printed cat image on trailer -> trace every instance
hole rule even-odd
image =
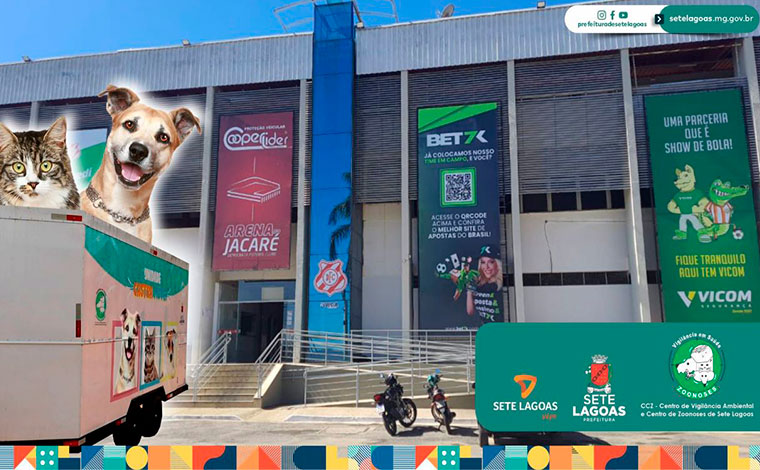
[[[162,327],[161,322],[150,321],[143,322],[141,337],[140,339],[141,345],[141,366],[140,370],[141,374],[140,389],[146,388],[158,383],[161,376],[162,342]]]

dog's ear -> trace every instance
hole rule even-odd
[[[13,146],[17,144],[18,140],[14,133],[4,125],[0,122],[0,153],[4,152],[8,147]]]
[[[123,324],[126,321],[127,317],[127,312],[128,314],[126,307],[121,313],[121,319]]]
[[[685,171],[690,173],[694,173],[694,172],[693,168],[689,165],[685,165]]]
[[[44,137],[44,141],[49,144],[60,149],[65,148],[66,144],[67,123],[65,117],[59,117],[51,126],[46,133]]]
[[[178,134],[181,142],[192,132],[193,127],[197,128],[199,134],[203,133],[202,132],[199,119],[189,110],[186,108],[179,108],[171,111],[171,117]]]
[[[107,95],[107,99],[106,108],[108,113],[112,116],[120,113],[128,108],[133,104],[140,101],[138,95],[128,88],[122,88],[112,85],[108,85],[105,90],[97,95],[100,97]]]

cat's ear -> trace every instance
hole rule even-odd
[[[133,104],[140,101],[138,95],[128,88],[122,88],[112,85],[108,85],[105,90],[98,95],[98,97],[107,96],[106,108],[108,113],[112,116],[120,113],[128,108]]]
[[[180,142],[184,140],[192,131],[193,127],[197,128],[199,134],[203,133],[202,132],[199,119],[189,110],[185,107],[176,109],[171,112],[171,116],[172,120],[180,138]]]
[[[4,125],[0,122],[0,153],[4,152],[8,147],[13,146],[17,144],[18,140],[14,133]]]
[[[59,117],[47,131],[44,137],[45,142],[60,149],[65,148],[66,142],[67,125],[65,117]]]

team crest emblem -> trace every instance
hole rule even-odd
[[[347,277],[343,271],[343,264],[341,260],[335,260],[331,261],[321,260],[319,263],[319,271],[314,279],[313,284],[317,292],[332,296],[333,294],[343,292],[347,286]]]
[[[612,390],[610,381],[612,377],[612,370],[611,365],[607,363],[607,356],[599,355],[594,355],[592,358],[592,363],[586,373],[590,375],[590,382],[587,388],[588,393],[592,394],[596,392],[602,392],[606,394],[610,394]]]

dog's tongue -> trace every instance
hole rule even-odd
[[[128,350],[125,351],[125,352],[127,359],[127,360],[131,360],[132,356],[132,351]]]
[[[129,163],[122,163],[122,176],[126,179],[131,182],[137,182],[144,174],[140,167],[136,165]]]

